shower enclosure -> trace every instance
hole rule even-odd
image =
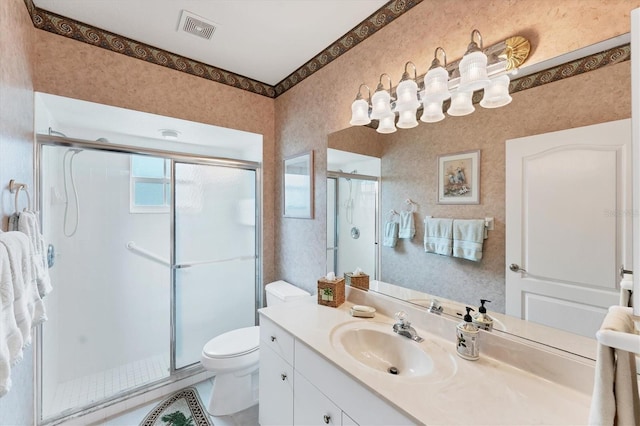
[[[335,272],[338,276],[359,268],[373,279],[377,278],[378,238],[377,230],[378,182],[377,177],[349,173],[328,171],[327,190],[327,272]]]
[[[52,247],[50,272],[54,290],[46,299],[48,319],[40,329],[38,350],[38,404],[41,413],[40,420],[53,420],[125,397],[159,383],[198,372],[201,349],[208,340],[229,330],[257,324],[256,309],[261,305],[259,243],[260,168],[258,163],[221,159],[202,158],[198,156],[47,136],[38,136],[39,175],[38,179],[39,205],[45,239]]]

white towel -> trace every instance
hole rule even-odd
[[[480,261],[482,257],[483,244],[485,232],[485,221],[480,219],[462,220],[457,219],[453,221],[453,256],[456,257],[474,261]]]
[[[453,241],[452,239],[453,219],[443,219],[425,218],[424,223],[425,223],[424,246],[425,252],[430,253],[434,253],[447,256],[452,256],[452,251]]]
[[[22,358],[22,349],[23,345],[22,336],[16,324],[13,307],[14,298],[13,285],[11,277],[9,258],[5,246],[0,244],[0,397],[6,394],[11,388],[11,366]]]
[[[0,234],[0,242],[5,248],[8,255],[10,271],[14,294],[13,308],[15,320],[22,336],[23,346],[31,344],[32,327],[46,320],[46,315],[44,305],[38,291],[29,238],[23,232],[6,232]]]
[[[399,229],[398,234],[399,238],[408,239],[412,239],[415,235],[415,230],[414,217],[413,212],[403,210],[400,213]]]
[[[19,214],[18,225],[18,231],[25,233],[29,238],[33,251],[33,262],[35,267],[37,284],[40,297],[46,296],[52,289],[48,268],[47,253],[47,248],[45,244],[44,238],[40,231],[39,221],[36,212],[25,211]]]
[[[640,403],[636,373],[635,354],[599,344],[597,350],[595,378],[589,417],[589,425],[599,425],[635,426],[640,424]],[[619,306],[611,306],[601,326],[601,330],[610,330],[627,333],[633,333],[635,329],[631,314],[633,309]]]
[[[385,223],[383,239],[383,246],[388,247],[395,247],[397,242],[398,236],[398,223],[394,221],[389,221]]]

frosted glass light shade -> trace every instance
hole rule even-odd
[[[391,110],[391,101],[389,92],[385,90],[381,90],[375,92],[372,98],[372,106],[371,119],[380,119],[390,114],[393,114]]]
[[[441,67],[436,67],[428,71],[424,78],[424,99],[427,101],[443,101],[450,98],[451,94],[448,89],[448,81],[449,75],[445,68]]]
[[[475,107],[473,106],[472,99],[473,92],[467,92],[458,90],[452,93],[451,104],[447,112],[450,116],[462,116],[470,114],[475,111]]]
[[[379,133],[387,134],[391,133],[396,132],[395,119],[395,114],[391,113],[386,116],[380,119],[378,127],[376,130]]]
[[[363,99],[356,99],[352,104],[352,117],[350,121],[350,125],[365,125],[370,123],[371,121],[369,117],[369,106],[367,101]]]
[[[504,106],[510,103],[513,100],[509,94],[509,87],[510,79],[508,75],[503,75],[491,80],[489,85],[485,89],[483,98],[480,103],[481,106],[485,108],[496,108]]]
[[[459,69],[461,77],[460,79],[459,90],[470,92],[484,88],[489,84],[489,80],[487,72],[487,56],[479,50],[471,53],[465,54],[460,62]]]
[[[411,110],[403,111],[399,113],[399,119],[397,125],[398,128],[407,129],[412,128],[418,126],[418,122],[416,118],[417,109]]]
[[[418,100],[417,93],[418,86],[416,82],[412,80],[408,79],[400,82],[397,87],[397,98],[395,111],[398,112],[414,110],[414,116],[416,111],[420,104]]]
[[[434,123],[443,120],[445,116],[442,110],[442,101],[431,101],[429,102],[425,101],[424,106],[423,112],[420,118],[421,121],[427,123]]]

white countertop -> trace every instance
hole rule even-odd
[[[378,313],[374,319],[355,318],[348,314],[353,303],[346,301],[339,309],[308,303],[285,305],[260,309],[260,313],[274,322],[375,393],[388,401],[400,411],[422,423],[432,425],[524,425],[537,424],[560,425],[581,425],[587,422],[591,397],[569,387],[560,385],[482,354],[482,345],[478,361],[468,361],[456,356],[454,324],[451,320],[451,339],[446,339],[418,328],[418,333],[426,340],[420,345],[436,345],[450,352],[457,363],[457,371],[453,377],[443,382],[433,383],[423,379],[407,379],[397,380],[397,376],[382,374],[363,365],[336,349],[331,342],[331,329],[348,321],[385,321],[391,326],[395,320]]]

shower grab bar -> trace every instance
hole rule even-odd
[[[137,246],[134,241],[130,241],[125,244],[127,249],[139,255],[155,262],[161,264],[165,266],[171,266],[171,263],[165,259]]]
[[[173,266],[174,269],[182,269],[205,264],[222,263],[232,261],[248,260],[252,259],[254,260],[258,257],[255,255],[250,256],[240,256],[231,258],[205,261],[186,262]],[[171,263],[165,259],[137,246],[133,241],[126,242],[126,248],[135,253],[143,257],[166,266],[171,266]]]

